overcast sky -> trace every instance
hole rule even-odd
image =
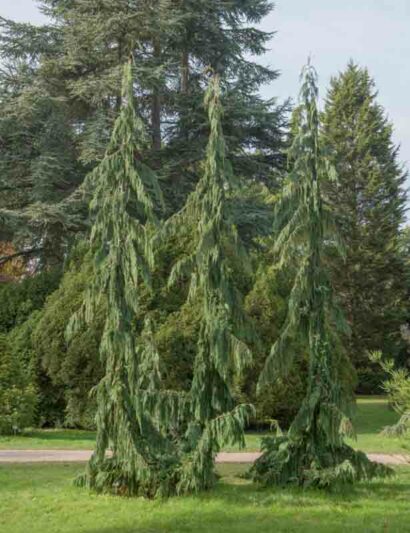
[[[299,71],[310,54],[319,73],[322,96],[331,76],[344,68],[350,58],[369,69],[376,82],[379,93],[379,100],[385,107],[395,127],[395,141],[401,144],[401,157],[407,164],[410,160],[410,0],[277,0],[277,9],[263,22],[263,28],[270,31],[278,31],[263,62],[281,71],[281,78],[262,90],[265,96],[277,96],[282,99],[297,96]],[[0,0],[0,16],[40,24],[44,19],[38,10],[36,0]]]

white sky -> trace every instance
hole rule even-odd
[[[277,8],[263,23],[263,30],[278,31],[271,44],[271,48],[264,59],[265,63],[281,71],[281,77],[270,86],[263,89],[264,96],[277,96],[281,99],[297,96],[300,70],[310,54],[319,73],[322,96],[332,75],[343,69],[350,58],[369,69],[379,90],[379,100],[386,109],[395,127],[395,141],[401,144],[401,159],[410,163],[410,92],[410,0],[277,0]],[[0,0],[0,16],[16,20],[40,23],[45,19],[38,10],[36,0]]]

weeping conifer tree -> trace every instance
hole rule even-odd
[[[249,333],[246,319],[242,311],[241,296],[235,286],[229,263],[235,255],[239,261],[246,262],[246,255],[230,216],[226,197],[234,186],[231,165],[226,158],[225,145],[221,124],[222,114],[221,93],[219,75],[213,75],[205,99],[210,127],[210,133],[203,175],[183,210],[169,221],[168,226],[180,235],[189,231],[189,252],[174,265],[170,278],[171,285],[183,276],[190,279],[189,299],[202,298],[202,311],[192,385],[189,394],[188,421],[185,439],[185,455],[183,460],[179,485],[180,493],[209,489],[215,483],[214,462],[215,455],[225,443],[244,445],[244,424],[253,410],[250,405],[237,405],[233,392],[234,376],[239,374],[252,358],[246,342]]]
[[[346,326],[337,305],[327,273],[326,256],[329,246],[343,251],[331,213],[323,196],[322,189],[324,181],[337,178],[319,144],[319,116],[317,106],[318,91],[316,73],[310,64],[304,70],[297,130],[290,152],[291,172],[276,210],[277,238],[275,247],[280,267],[298,265],[288,305],[288,312],[282,333],[272,349],[260,378],[260,386],[280,377],[285,377],[292,366],[292,358],[288,348],[291,340],[301,333],[305,337],[309,361],[308,385],[304,401],[287,434],[265,439],[263,443],[263,454],[250,471],[254,479],[266,485],[294,483],[305,486],[312,485],[324,487],[385,474],[389,471],[384,467],[370,462],[364,453],[355,451],[345,443],[345,437],[353,430],[351,420],[352,394],[343,383],[341,370],[345,362],[338,335]]]
[[[172,493],[172,474],[175,458],[157,417],[152,416],[152,398],[158,391],[158,356],[152,345],[151,324],[141,333],[136,326],[136,317],[139,311],[139,292],[142,285],[149,286],[153,259],[150,228],[155,221],[155,207],[161,200],[161,194],[155,175],[141,160],[141,154],[146,144],[144,125],[136,113],[134,106],[132,65],[131,60],[124,72],[122,108],[113,130],[112,137],[104,158],[88,179],[94,190],[90,208],[93,224],[90,240],[91,253],[93,257],[93,276],[80,313],[72,318],[68,331],[68,338],[82,324],[92,321],[95,310],[103,305],[106,311],[105,323],[100,346],[100,357],[106,373],[95,390],[97,401],[96,423],[97,427],[96,448],[84,475],[79,478],[79,483],[100,491],[114,491],[119,494],[153,496]],[[106,456],[109,449],[113,456]]]

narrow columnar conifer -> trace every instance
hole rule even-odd
[[[215,455],[226,442],[244,444],[244,425],[253,408],[248,405],[237,405],[233,392],[234,376],[239,374],[251,359],[251,354],[245,342],[248,335],[246,321],[242,308],[241,296],[235,286],[229,265],[232,255],[241,255],[246,262],[246,255],[242,247],[235,227],[230,219],[227,197],[234,185],[231,165],[226,158],[224,138],[221,123],[223,111],[220,98],[221,90],[219,76],[215,75],[211,80],[205,99],[209,120],[210,134],[203,174],[195,190],[190,196],[184,209],[170,221],[170,227],[177,231],[190,231],[190,248],[186,255],[174,265],[170,279],[171,285],[183,276],[190,278],[189,299],[200,298],[202,302],[202,309],[192,385],[189,395],[189,411],[187,429],[185,437],[187,452],[183,461],[179,486],[180,493],[209,489],[215,481],[214,462]],[[228,246],[231,256],[227,253]]]
[[[161,198],[160,190],[154,173],[141,161],[141,154],[146,144],[143,122],[135,112],[134,103],[132,67],[131,61],[125,68],[123,90],[122,108],[113,130],[112,137],[104,158],[88,179],[95,189],[90,208],[93,223],[90,240],[91,253],[93,257],[93,275],[81,312],[71,320],[68,336],[83,322],[90,323],[96,309],[104,305],[106,310],[105,323],[99,349],[105,375],[96,388],[97,408],[96,420],[97,430],[96,448],[84,474],[78,483],[100,491],[113,491],[119,494],[153,496],[170,493],[172,482],[170,475],[174,461],[172,449],[163,432],[158,417],[152,415],[152,397],[158,385],[158,355],[151,341],[152,333],[150,323],[143,331],[139,331],[135,321],[139,311],[139,292],[142,285],[149,286],[152,263],[151,234],[150,229],[155,221],[155,205]]]
[[[347,327],[338,308],[328,276],[325,259],[329,246],[343,252],[332,215],[322,193],[323,184],[329,179],[337,179],[319,143],[319,125],[317,78],[313,66],[309,65],[304,70],[297,129],[290,153],[291,172],[276,211],[278,234],[275,249],[281,267],[297,262],[298,266],[288,304],[288,314],[280,337],[273,347],[260,378],[260,384],[265,384],[280,376],[285,377],[292,364],[292,357],[288,350],[290,341],[300,334],[304,335],[309,359],[308,384],[305,399],[287,434],[265,439],[262,457],[253,465],[252,474],[254,479],[266,485],[294,483],[305,486],[312,485],[324,487],[340,483],[370,478],[388,472],[384,467],[371,463],[363,453],[354,450],[345,443],[345,437],[352,428],[350,411],[352,396],[340,377],[344,358],[337,335]]]

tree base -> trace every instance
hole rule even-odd
[[[285,436],[264,438],[263,445],[263,454],[255,463],[250,472],[250,476],[254,481],[266,486],[276,486],[295,485],[305,487],[332,488],[360,481],[389,476],[393,474],[393,470],[387,466],[370,461],[364,453],[344,444],[340,446],[317,446],[308,437],[296,439]]]
[[[87,465],[85,472],[76,478],[75,483],[77,486],[84,487],[99,493],[109,493],[124,496],[140,496],[151,499],[163,497],[169,497],[177,494],[177,488],[178,478],[177,469],[165,464],[152,466],[140,464],[134,461],[128,462],[119,461],[112,458],[107,458],[103,461],[97,461],[92,458]]]

